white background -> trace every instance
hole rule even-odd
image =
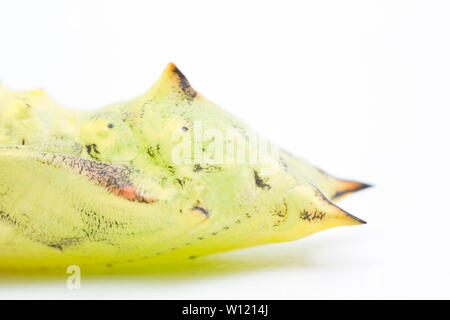
[[[150,273],[131,277],[120,276],[83,279],[81,290],[67,290],[64,276],[49,281],[34,277],[22,279],[0,278],[0,298],[150,298],[154,299],[205,298],[260,298],[283,299],[308,298],[450,298],[449,203],[450,29],[450,5],[448,1],[151,1],[2,1],[0,5],[0,78],[7,87],[20,90],[42,88],[57,101],[71,108],[92,109],[139,95],[148,89],[169,62],[175,62],[197,90],[227,110],[243,119],[271,140],[337,176],[374,183],[376,187],[349,197],[339,203],[344,209],[368,221],[368,225],[329,230],[295,242],[259,247],[199,259],[183,270],[161,274]]]

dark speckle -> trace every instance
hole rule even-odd
[[[175,167],[171,166],[172,165],[167,165],[166,167],[172,175],[173,174],[174,174],[176,170]]]
[[[321,220],[325,217],[325,213],[319,211],[315,211],[311,213],[306,211],[307,210],[304,210],[300,212],[300,219],[305,220],[309,222],[317,220]]]
[[[107,126],[107,127],[112,129],[114,126],[112,123],[109,123]]]
[[[181,179],[177,178],[176,179],[177,183],[182,187],[184,187],[185,181]]]
[[[91,144],[89,145],[85,145],[88,154],[91,158],[95,160],[99,160],[99,157],[98,159],[97,154],[101,154],[100,153],[97,148],[97,145],[95,144]]]
[[[63,251],[62,245],[58,244],[49,244],[48,246],[52,248],[59,249],[57,250]]]
[[[185,126],[183,126],[182,129],[183,131],[187,131],[190,129]]]
[[[271,186],[267,183],[261,178],[256,170],[254,170],[254,176],[256,186],[263,189],[271,189]]]
[[[193,168],[194,173],[195,172],[199,172],[202,171],[208,173],[221,171],[223,169],[218,165],[205,165],[203,166],[199,164],[195,164]]]
[[[199,206],[196,206],[194,207],[190,210],[194,210],[199,211],[205,215],[207,218],[209,215],[209,211]]]
[[[160,155],[160,146],[159,144],[157,145],[153,147],[154,146],[149,146],[147,149],[147,154],[151,157],[153,158]]]

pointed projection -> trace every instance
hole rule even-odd
[[[355,181],[342,180],[338,180],[337,188],[335,189],[335,193],[331,196],[332,200],[337,201],[352,193],[366,189],[372,187],[370,184],[363,183]]]
[[[186,77],[184,75],[173,63],[169,63],[163,72],[163,73],[159,79],[151,89],[149,93],[151,95],[157,93],[161,95],[178,94],[188,100],[193,100],[197,96],[197,92],[193,89]]]

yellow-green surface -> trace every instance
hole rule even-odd
[[[232,132],[244,140],[253,135],[253,131],[243,123],[196,92],[174,64],[169,64],[156,84],[142,96],[92,112],[72,111],[55,103],[42,91],[16,92],[0,86],[0,270],[41,269],[76,264],[86,269],[107,268],[127,268],[134,266],[174,263],[213,253],[274,242],[291,241],[328,228],[364,223],[330,202],[368,185],[336,179],[302,160],[282,150],[264,163],[212,163],[217,151],[210,139],[201,139],[200,148],[204,159],[180,162],[174,160],[174,152],[186,140],[191,151],[197,148],[194,131],[199,123],[205,132]]]

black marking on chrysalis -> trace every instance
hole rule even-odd
[[[101,154],[100,153],[97,148],[97,145],[95,144],[91,144],[89,145],[85,145],[85,146],[87,150],[88,155],[93,159],[98,161],[99,160],[100,160],[97,155],[97,154]]]
[[[191,210],[195,211],[199,211],[205,215],[207,217],[209,217],[209,211],[199,206],[194,206]]]
[[[261,178],[256,170],[254,170],[254,177],[256,186],[262,189],[267,189],[267,190],[271,189],[271,188],[270,184],[269,184]]]
[[[179,82],[179,86],[185,95],[189,100],[193,100],[197,95],[197,93],[191,86],[189,82],[182,72],[175,66],[174,67],[173,72],[178,76]]]
[[[304,210],[300,212],[300,219],[310,222],[317,220],[321,220],[325,217],[325,213],[316,210],[313,212],[309,212],[305,210]]]
[[[202,171],[208,173],[217,172],[222,170],[222,167],[218,165],[205,165],[203,166],[199,164],[195,164],[193,168],[194,173],[195,172],[198,172]]]

